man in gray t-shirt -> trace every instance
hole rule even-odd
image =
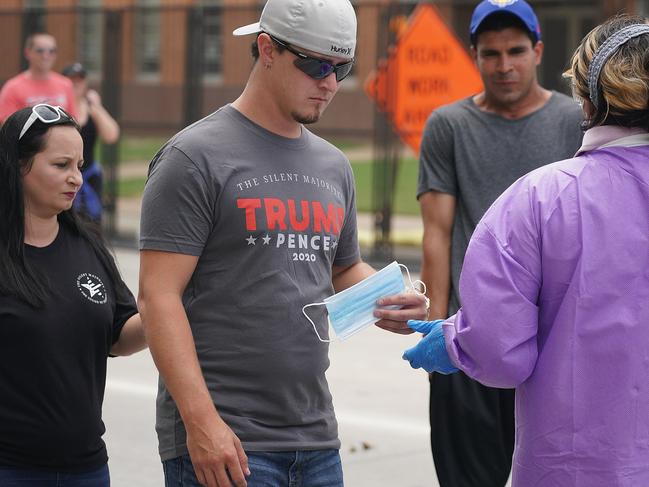
[[[458,283],[466,248],[477,223],[496,198],[519,177],[540,166],[574,155],[581,143],[581,110],[569,97],[543,89],[537,82],[536,67],[541,59],[543,47],[536,17],[530,6],[521,0],[502,6],[493,1],[485,0],[475,10],[471,24],[472,51],[485,86],[484,92],[434,111],[427,122],[421,148],[418,193],[424,224],[422,275],[431,300],[430,319],[441,319],[455,313],[460,306]],[[503,487],[509,475],[514,442],[514,391],[488,388],[470,379],[461,373],[450,375],[432,374],[430,378],[431,394],[430,408],[431,444],[437,473],[441,487]]]
[[[343,486],[336,421],[325,372],[329,365],[328,345],[317,338],[328,335],[325,308],[309,309],[319,335],[302,314],[303,305],[315,303],[372,275],[376,271],[361,261],[357,239],[354,180],[348,159],[337,149],[303,127],[318,120],[352,66],[355,44],[356,18],[349,0],[268,0],[259,23],[237,29],[235,35],[258,34],[253,46],[254,63],[246,88],[237,100],[178,133],[160,150],[151,163],[142,205],[140,305],[150,348],[160,374],[156,425],[166,481],[169,485],[248,486],[288,485],[288,478],[304,478],[304,485]],[[377,309],[381,327],[400,333],[407,333],[406,319],[426,317],[425,297],[406,293],[385,298],[385,305],[401,304],[402,309]]]

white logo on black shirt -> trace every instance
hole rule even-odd
[[[83,296],[87,298],[90,301],[97,304],[103,304],[107,302],[107,296],[104,284],[103,283],[100,278],[93,274],[87,273],[82,273],[77,278],[77,286]]]

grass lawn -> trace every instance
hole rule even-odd
[[[117,186],[117,193],[118,197],[127,197],[125,198],[135,197],[139,196],[143,191],[146,179],[147,178],[141,177],[136,178],[120,179]]]
[[[120,138],[119,153],[119,161],[128,163],[133,162],[150,161],[162,145],[167,141],[169,137],[163,136],[137,136],[127,135]]]
[[[398,214],[419,215],[419,205],[416,199],[416,194],[418,163],[416,159],[407,157],[401,160],[398,172],[394,212]],[[148,162],[168,139],[168,136],[136,136],[126,135],[120,140],[119,155],[119,160],[125,163],[136,162]],[[357,206],[359,212],[371,212],[373,183],[373,164],[369,161],[352,161],[352,166],[355,177],[357,190]],[[118,197],[135,197],[142,193],[145,181],[145,177],[135,177],[120,180],[118,184]],[[353,149],[363,145],[359,143],[341,140],[333,142],[342,150]]]
[[[396,192],[394,199],[394,213],[408,215],[419,215],[419,204],[416,198],[416,193],[418,169],[418,164],[416,159],[412,158],[403,158],[400,163],[397,177]],[[370,161],[351,163],[355,178],[357,191],[357,210],[361,212],[370,212],[372,208],[373,174],[373,165]]]
[[[415,197],[416,193],[417,175],[418,166],[416,160],[411,158],[402,159],[398,173],[394,212],[398,214],[419,215],[419,205]],[[357,209],[361,212],[371,212],[373,181],[372,176],[373,166],[370,162],[361,162],[352,163],[352,168],[355,176],[357,191]],[[146,180],[142,177],[119,180],[118,195],[122,197],[137,197],[142,191]]]
[[[119,152],[119,160],[123,162],[134,162],[149,161],[171,136],[172,134],[168,136],[143,136],[125,135],[120,139]],[[333,143],[342,151],[362,147],[364,143],[342,139]]]

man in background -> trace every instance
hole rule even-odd
[[[26,40],[24,53],[29,65],[27,70],[10,79],[5,83],[0,91],[0,123],[18,109],[43,103],[62,107],[71,115],[76,118],[77,112],[72,82],[64,76],[53,71],[53,67],[56,60],[57,50],[56,40],[52,35],[42,32],[30,34]]]
[[[421,148],[418,194],[424,225],[422,275],[431,303],[429,319],[444,319],[459,309],[458,281],[467,245],[477,223],[496,198],[519,177],[542,165],[573,156],[580,146],[582,136],[580,128],[581,111],[575,102],[564,95],[544,89],[538,82],[536,71],[543,54],[539,22],[532,8],[523,0],[509,1],[485,0],[478,5],[473,13],[470,29],[471,51],[483,81],[485,91],[432,112],[427,122]],[[449,375],[432,374],[430,378],[430,404],[431,444],[437,473],[441,487],[504,487],[509,475],[514,442],[514,391],[486,387],[460,373]]]

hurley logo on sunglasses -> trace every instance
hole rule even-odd
[[[331,51],[336,53],[340,53],[346,55],[350,55],[352,50],[352,48],[348,48],[340,47],[333,45],[331,45]]]

